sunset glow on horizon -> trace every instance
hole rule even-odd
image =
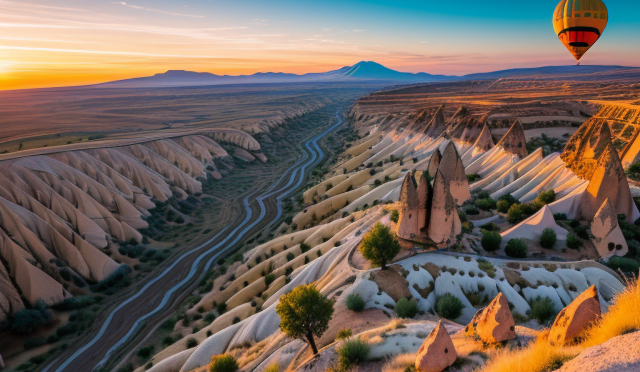
[[[399,71],[456,75],[512,68],[576,64],[552,31],[551,19],[557,0],[531,2],[462,0],[453,5],[432,1],[324,1],[316,4],[290,0],[229,2],[200,0],[174,1],[160,0],[104,1],[62,0],[57,2],[0,0],[0,90],[79,85],[151,75],[169,70],[184,70],[234,75],[262,72],[283,72],[294,73],[323,72],[354,64],[362,60],[372,60]],[[640,24],[637,20],[640,4],[622,0],[606,0],[610,16],[608,28],[596,45],[581,61],[585,64],[640,66]]]

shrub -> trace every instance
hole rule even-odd
[[[264,277],[265,285],[268,287],[276,278],[275,274],[271,273],[269,274],[268,274]]]
[[[480,213],[478,209],[474,206],[472,206],[467,208],[463,211],[468,215],[478,215]]]
[[[301,285],[281,297],[276,309],[277,314],[280,316],[280,328],[282,332],[293,338],[300,338],[305,337],[310,345],[314,354],[318,353],[313,336],[321,337],[328,328],[328,324],[334,312],[333,306],[333,302],[320,293],[313,284],[308,285]]]
[[[540,245],[544,248],[551,249],[556,244],[557,240],[556,234],[555,231],[549,228],[545,228],[547,229],[544,229],[540,238]]]
[[[187,348],[192,348],[197,346],[198,345],[198,341],[193,338],[190,338],[186,340],[186,344]]]
[[[228,354],[223,354],[221,355],[216,355],[211,358],[211,362],[209,366],[209,372],[233,372],[237,371],[239,367],[234,357]]]
[[[555,317],[556,314],[553,302],[549,297],[542,297],[538,296],[530,303],[531,309],[531,317],[537,320],[539,324],[543,324]]]
[[[286,257],[287,261],[290,261],[294,259],[295,257],[296,256],[292,253],[290,252],[288,253],[287,253]]]
[[[557,214],[553,214],[555,220],[558,221],[564,221],[568,219],[566,214],[564,213],[555,213]]]
[[[383,270],[386,269],[386,264],[398,254],[400,250],[400,246],[398,242],[390,231],[389,227],[385,226],[380,223],[376,223],[372,230],[364,236],[360,245],[359,249],[363,256],[377,266],[380,266]]]
[[[221,303],[216,305],[216,308],[219,314],[221,314],[225,312],[227,308],[227,304],[225,303]]]
[[[469,183],[472,183],[481,179],[481,176],[477,174],[470,174],[466,176]]]
[[[345,302],[348,309],[352,311],[359,312],[363,310],[365,306],[365,302],[360,295],[356,293],[351,293],[353,294],[348,295]]]
[[[390,220],[395,223],[398,223],[399,219],[399,211],[397,210],[392,210],[390,216]]]
[[[368,343],[358,338],[358,339],[347,340],[339,346],[337,350],[339,367],[343,370],[348,370],[364,361],[367,357],[370,351],[370,347]]]
[[[624,272],[630,273],[634,273],[638,275],[640,264],[636,260],[626,257],[612,256],[606,264],[609,267],[614,270],[620,270]]]
[[[482,234],[481,244],[484,249],[489,252],[493,252],[499,250],[502,239],[501,235],[497,232],[493,231],[488,231],[484,230]]]
[[[348,339],[349,338],[352,336],[352,330],[348,328],[344,328],[339,330],[336,336],[336,340]]]
[[[167,346],[172,345],[175,341],[171,336],[167,336],[163,338],[162,342],[163,346]]]
[[[574,235],[569,235],[568,234],[566,243],[568,248],[579,250],[583,245],[582,241],[576,236]]]
[[[275,362],[265,367],[267,368],[262,371],[264,372],[279,372],[280,368],[279,364]]]
[[[23,309],[15,313],[11,318],[10,325],[11,330],[20,333],[31,333],[36,331],[38,327],[47,324],[51,320],[51,316],[44,303],[39,300],[34,309]]]
[[[402,318],[413,318],[417,314],[418,308],[417,303],[408,299],[403,297],[397,303],[395,309],[397,315]]]
[[[138,350],[137,355],[142,359],[147,359],[150,357],[154,350],[154,346],[153,345],[149,345],[151,346],[144,347]]]
[[[444,295],[437,298],[436,303],[436,311],[441,317],[449,319],[456,319],[462,314],[462,310],[464,306],[458,298],[453,295],[449,293],[445,293]]]
[[[507,213],[507,221],[513,224],[516,224],[524,220],[528,216],[526,215],[524,206],[521,204],[512,204]]]
[[[476,200],[475,204],[478,208],[482,210],[487,211],[494,209],[497,207],[496,201],[490,198],[484,198],[486,199],[482,199]]]
[[[528,250],[525,242],[521,239],[511,239],[507,244],[505,248],[505,254],[510,257],[515,258],[523,258],[527,257]]]
[[[491,231],[499,232],[500,230],[500,228],[495,224],[491,222],[481,226],[480,228],[484,230]]]
[[[311,248],[308,244],[304,243],[301,243],[300,246],[301,251],[304,253],[311,249]]]
[[[535,201],[535,203],[541,206],[554,202],[556,198],[556,194],[555,194],[554,190],[546,190],[548,191],[541,192],[538,196]]]

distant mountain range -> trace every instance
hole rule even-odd
[[[337,70],[320,73],[294,74],[269,72],[235,76],[180,70],[171,70],[151,76],[121,80],[94,85],[95,87],[111,88],[174,87],[183,86],[197,86],[237,84],[284,83],[325,82],[362,82],[366,81],[404,84],[411,83],[443,82],[496,79],[509,77],[514,78],[529,76],[544,79],[563,77],[572,80],[596,80],[603,74],[610,77],[611,73],[636,76],[640,77],[640,67],[610,66],[549,66],[545,67],[512,69],[485,73],[479,73],[460,76],[434,75],[422,72],[418,73],[398,72],[373,61],[362,61],[352,66],[346,66]]]

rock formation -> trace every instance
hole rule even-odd
[[[420,372],[440,372],[454,363],[457,357],[457,353],[453,343],[441,320],[440,320],[436,326],[422,344],[417,354],[415,365],[416,369]]]
[[[526,157],[528,154],[526,147],[526,139],[524,134],[524,130],[519,120],[516,120],[505,134],[501,139],[496,146],[501,147],[507,151],[520,157],[521,159]]]
[[[555,231],[558,240],[566,240],[568,231],[556,224],[551,210],[547,204],[540,211],[513,227],[501,233],[502,239],[502,244],[506,245],[509,240],[514,239],[525,239],[535,241],[539,239],[545,229],[549,228]]]
[[[494,299],[481,313],[475,323],[475,331],[482,341],[489,343],[493,343],[500,342],[512,339],[516,337],[515,330],[515,324],[507,299],[503,293],[499,293]]]
[[[438,169],[444,177],[445,181],[449,186],[449,190],[457,205],[462,205],[463,203],[471,198],[468,181],[462,162],[455,145],[451,140],[443,153]]]
[[[591,225],[592,241],[601,257],[608,258],[615,255],[620,256],[625,256],[628,252],[628,246],[621,230],[619,226],[616,211],[607,198],[595,215]]]
[[[439,169],[434,180],[433,191],[433,195],[431,207],[431,219],[428,230],[428,237],[439,247],[444,247],[449,246],[455,242],[455,236],[461,233],[461,222],[456,207],[455,201],[450,192],[448,183]]]
[[[437,110],[433,117],[427,126],[424,133],[429,137],[434,138],[439,137],[442,133],[446,131],[447,127],[445,122],[444,111],[444,105],[441,105]]]
[[[616,150],[609,143],[603,151],[598,161],[598,164],[595,170],[587,188],[582,197],[580,209],[582,218],[588,221],[592,220],[602,205],[607,199],[615,209],[617,214],[625,214],[627,222],[633,223],[638,216],[638,210],[634,203],[624,171],[620,159]]]
[[[431,185],[429,181],[426,177],[421,177],[419,183],[417,191],[418,195],[418,229],[421,236],[426,236],[426,232],[428,228],[430,222],[431,206],[432,202],[433,192]]]
[[[435,178],[437,170],[438,170],[441,160],[442,156],[439,150],[440,149],[436,149],[434,153],[432,154],[429,162],[427,171],[429,175],[432,179]]]
[[[588,122],[584,123],[574,135],[569,140],[561,156],[562,159],[573,172],[583,179],[591,179],[599,163],[599,159],[605,151],[612,143],[610,127],[605,120],[594,125],[587,124]]]
[[[419,227],[419,220],[422,220],[419,216],[419,198],[413,173],[407,173],[403,181],[400,198],[401,209],[396,232],[397,236],[403,239],[415,241],[423,241],[425,237],[421,232]]]
[[[598,319],[601,314],[601,309],[598,297],[598,292],[595,285],[592,285],[574,300],[558,314],[549,332],[548,339],[552,345],[564,345],[572,342],[575,338],[580,336],[587,328],[590,323]]]
[[[482,128],[482,130],[480,134],[474,144],[474,146],[484,151],[488,151],[495,146],[489,126],[485,122]]]

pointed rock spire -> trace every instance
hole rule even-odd
[[[628,252],[628,246],[618,223],[616,210],[607,198],[598,211],[597,211],[591,224],[591,232],[593,236],[592,240],[598,252],[602,258],[608,258],[615,255],[620,256],[625,256]]]
[[[475,147],[483,151],[487,151],[495,146],[490,129],[486,123],[485,123],[482,128],[481,132],[474,144]]]
[[[436,326],[422,344],[417,354],[415,364],[416,369],[420,372],[440,372],[454,363],[457,358],[457,353],[453,343],[441,320],[440,320]]]
[[[462,161],[455,145],[451,140],[448,144],[443,153],[438,170],[441,172],[449,186],[449,190],[457,205],[461,205],[467,200],[471,199],[468,182]]]
[[[420,229],[418,228],[419,212],[419,199],[414,177],[413,173],[407,173],[402,186],[400,197],[401,211],[397,226],[396,235],[402,239],[413,240],[420,235]]]
[[[525,158],[528,154],[526,147],[526,140],[523,127],[519,120],[516,120],[511,127],[501,139],[496,146],[501,147],[508,152],[518,156],[521,158]]]
[[[601,309],[598,297],[598,292],[594,284],[574,300],[558,314],[549,332],[548,339],[552,345],[564,345],[572,342],[586,330],[590,323],[597,320],[601,314]]]
[[[451,245],[455,240],[455,236],[461,233],[461,223],[457,211],[455,201],[450,192],[448,183],[439,169],[434,180],[433,191],[433,195],[431,209],[431,222],[428,231],[429,237],[434,243],[440,247],[445,247]]]
[[[573,172],[580,177],[584,179],[591,179],[601,157],[607,147],[612,146],[612,141],[610,128],[606,121],[596,122],[592,118],[582,125],[579,129],[569,140],[561,156],[562,159]]]
[[[429,175],[432,179],[435,178],[442,156],[439,150],[440,149],[436,149],[434,153],[431,156],[428,167],[427,171]]]
[[[446,126],[444,114],[444,105],[441,105],[437,110],[432,119],[427,126],[425,130],[426,135],[432,138],[437,138],[446,130]]]
[[[512,339],[516,337],[515,330],[515,323],[506,298],[503,293],[499,293],[494,299],[482,312],[479,316],[475,327],[475,331],[482,341],[489,343],[493,343],[500,342]]]
[[[633,200],[625,174],[618,153],[610,143],[603,151],[598,161],[598,164],[595,170],[587,188],[582,197],[581,204],[581,217],[589,221],[593,219],[596,213],[607,199],[615,209],[617,214],[625,214],[628,222],[633,223],[638,217],[638,211]]]

